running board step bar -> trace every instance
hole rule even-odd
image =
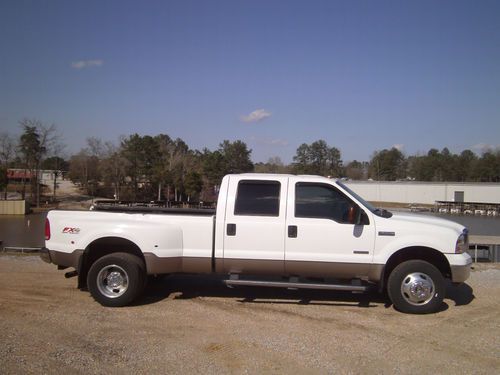
[[[227,279],[223,281],[226,285],[230,287],[237,286],[250,286],[269,287],[273,287],[295,289],[311,289],[334,290],[346,291],[359,292],[366,292],[370,287],[361,285],[341,284],[332,284],[312,283],[290,282],[269,281],[255,280]]]

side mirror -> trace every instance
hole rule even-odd
[[[367,215],[366,214],[362,209],[357,206],[352,206],[350,207],[349,208],[348,215],[348,219],[349,223],[356,225],[365,225],[369,224],[369,220]]]
[[[359,215],[357,220],[356,225],[369,225],[370,223],[369,219],[367,215],[364,210],[358,208]]]

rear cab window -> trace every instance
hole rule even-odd
[[[241,180],[238,184],[236,199],[234,210],[234,215],[241,216],[261,216],[278,217],[280,213],[280,196],[281,184],[279,181],[265,180]]]

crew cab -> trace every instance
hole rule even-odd
[[[428,313],[438,311],[445,295],[446,279],[459,284],[469,277],[472,260],[466,252],[468,245],[468,230],[457,223],[433,217],[391,213],[374,207],[351,190],[341,181],[323,177],[273,174],[235,174],[225,176],[221,182],[216,209],[180,209],[121,207],[114,205],[97,205],[92,211],[73,211],[53,210],[48,213],[45,230],[46,245],[41,254],[42,259],[57,265],[59,269],[75,268],[65,276],[78,276],[78,288],[87,288],[96,301],[105,306],[125,306],[138,298],[145,287],[148,276],[177,273],[220,274],[228,286],[249,285],[274,287],[343,290],[361,292],[376,286],[380,292],[386,292],[396,309],[408,313]]]

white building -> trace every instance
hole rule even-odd
[[[369,201],[380,202],[389,202],[414,204],[433,204],[437,201],[469,202],[484,203],[495,203],[500,204],[500,183],[443,183],[421,182],[389,182],[367,181],[345,181],[346,185],[365,199]]]

